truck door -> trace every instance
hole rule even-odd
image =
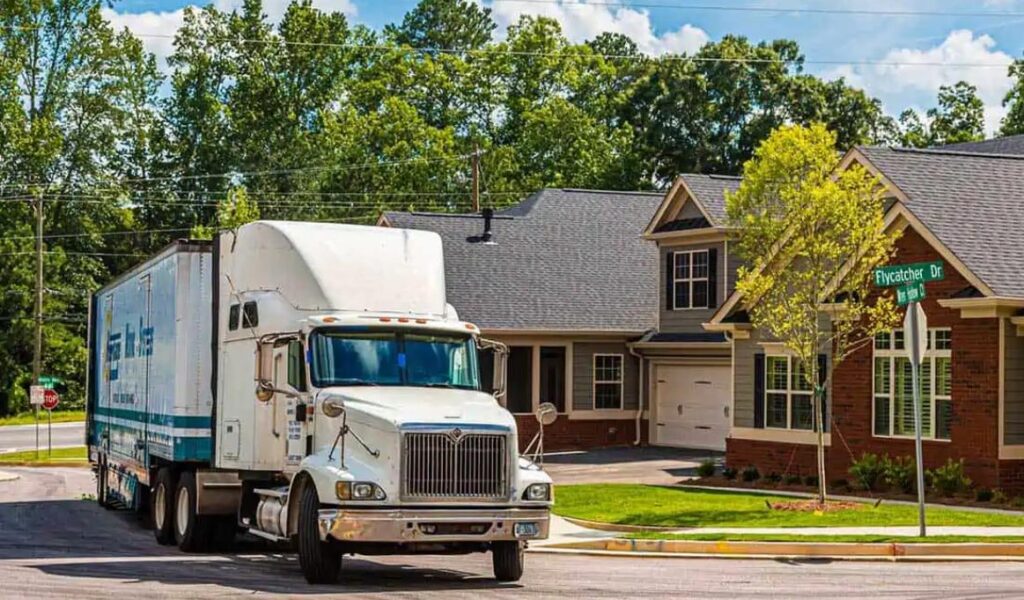
[[[110,450],[111,438],[110,426],[113,414],[112,389],[112,379],[117,378],[117,365],[111,363],[116,363],[119,356],[119,350],[112,344],[111,337],[113,322],[114,299],[113,294],[109,294],[103,299],[102,320],[103,325],[99,330],[98,342],[102,357],[101,382],[98,387],[104,391],[97,400],[97,411],[105,417],[100,420],[98,446],[103,454],[108,454]]]
[[[141,403],[146,417],[142,437],[138,442],[140,451],[142,455],[140,461],[147,471],[150,465],[149,456],[149,436],[150,412],[151,352],[145,351],[141,352],[144,357],[144,382],[142,390],[143,397]],[[143,325],[138,333],[140,348],[146,343],[143,332],[147,329],[152,327],[152,280],[150,274],[145,274],[140,279],[139,283],[144,296],[143,313],[142,317]]]

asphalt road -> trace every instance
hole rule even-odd
[[[270,552],[255,544],[245,545],[232,554],[188,555],[155,544],[150,535],[128,514],[105,511],[79,496],[93,487],[91,474],[83,469],[48,469],[7,469],[22,475],[19,480],[0,484],[0,598],[210,598],[262,596],[382,598],[400,597],[453,598],[559,597],[564,598],[636,598],[641,597],[734,599],[745,598],[871,598],[885,600],[900,598],[1019,598],[1024,596],[1024,563],[905,563],[745,560],[731,559],[662,559],[528,554],[526,577],[518,584],[496,584],[491,578],[488,556],[347,558],[343,582],[334,586],[308,586],[299,574],[294,555]]]
[[[15,426],[0,427],[0,453],[13,451],[35,449],[36,433],[35,425],[23,425]],[[84,422],[77,422],[73,423],[61,423],[52,425],[52,447],[84,446]],[[47,426],[44,415],[40,416],[39,435],[40,447],[45,449],[47,445]]]

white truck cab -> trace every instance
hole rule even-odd
[[[504,360],[498,360],[497,395],[487,391],[494,383],[481,381],[477,358],[481,346],[503,354],[503,346],[481,340],[477,326],[461,321],[446,300],[441,238],[430,232],[341,225],[263,221],[221,235],[214,245],[216,348],[213,470],[235,472],[241,484],[238,506],[239,524],[254,534],[275,540],[296,540],[303,572],[310,583],[336,579],[342,554],[443,553],[493,552],[495,576],[502,581],[520,578],[525,542],[547,537],[552,491],[550,478],[531,461],[520,456],[515,419],[498,401],[504,385]]]

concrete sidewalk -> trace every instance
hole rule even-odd
[[[14,473],[7,472],[3,471],[0,471],[0,483],[19,479],[20,476]]]
[[[660,531],[658,533],[673,534],[771,534],[794,535],[878,535],[916,537],[919,531],[917,526],[884,526],[882,527],[803,527],[781,528],[689,528]],[[969,536],[984,537],[1007,536],[1024,536],[1024,525],[1017,527],[981,527],[959,526],[928,526],[927,533],[931,536]]]

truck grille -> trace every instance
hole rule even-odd
[[[458,429],[444,432],[408,433],[403,436],[403,500],[504,500],[508,492],[508,471],[507,435],[465,433]]]

